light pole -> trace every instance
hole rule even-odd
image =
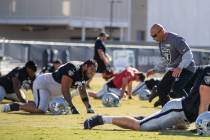
[[[110,35],[110,39],[112,39],[112,30],[113,18],[114,4],[117,3],[121,3],[121,1],[117,0],[111,0],[110,3],[110,26],[109,31]]]

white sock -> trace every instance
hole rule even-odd
[[[106,116],[102,116],[103,122],[106,123],[112,123],[112,119],[113,117]]]

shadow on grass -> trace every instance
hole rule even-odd
[[[166,135],[181,136],[196,137],[198,137],[197,133],[196,135],[196,129],[192,129],[194,130],[171,130],[159,131],[159,135]]]
[[[115,131],[124,132],[129,132],[133,130],[123,129],[100,129],[94,128],[92,129],[83,129],[85,130],[98,131],[110,132],[114,131],[117,132]]]
[[[15,111],[13,112],[8,112],[8,114],[13,114],[27,116],[38,116],[36,115],[45,116],[54,116],[54,117],[58,116],[56,117],[60,116],[64,116],[71,115],[76,116],[81,114],[68,114],[64,115],[66,114],[62,115],[55,115],[50,113],[46,113],[42,114],[43,113],[32,113],[19,111]]]
[[[29,115],[31,116],[34,115],[32,116],[41,115],[39,116],[43,115],[47,115],[45,114],[35,113],[21,112],[8,112],[8,114],[13,114],[20,115],[29,116]]]
[[[156,131],[138,131],[140,132],[144,132],[151,133],[158,132],[158,135],[175,136],[180,136],[195,137],[207,137],[205,136],[201,136],[196,134],[196,129],[192,129],[194,130],[172,130]],[[134,130],[122,129],[100,129],[94,128],[92,129],[86,129],[89,130],[94,131],[98,131],[111,132],[113,131],[117,132],[115,131],[124,132],[130,132]],[[137,130],[136,132],[138,132]]]

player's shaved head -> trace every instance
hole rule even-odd
[[[151,32],[153,32],[158,31],[162,29],[163,30],[165,30],[163,26],[160,24],[154,24],[151,28]]]
[[[150,34],[153,38],[155,40],[158,42],[162,41],[163,40],[164,40],[166,32],[166,31],[162,25],[160,24],[155,24],[151,27]]]

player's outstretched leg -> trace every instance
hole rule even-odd
[[[118,126],[122,128],[136,130],[140,130],[140,121],[134,118],[135,117],[123,116],[106,116],[96,115],[92,117],[86,120],[85,119],[84,125],[84,129],[90,129],[96,126],[106,124],[112,124]]]

